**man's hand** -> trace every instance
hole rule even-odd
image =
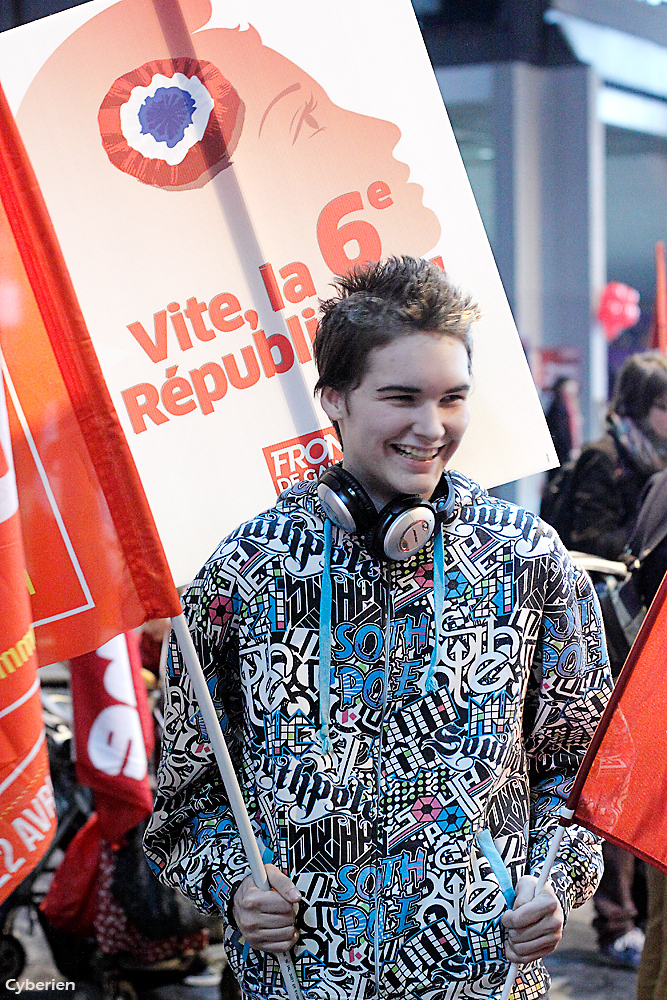
[[[513,909],[504,913],[502,921],[508,932],[506,943],[506,956],[511,962],[519,964],[532,962],[552,952],[561,939],[564,921],[562,908],[549,882],[539,895],[535,896],[536,877],[525,875],[520,878],[517,884],[515,901]]]
[[[253,948],[271,952],[286,952],[297,942],[299,934],[295,929],[295,918],[301,894],[291,880],[272,864],[266,864],[266,870],[268,879],[272,889],[268,891],[258,889],[252,877],[248,876],[241,884],[234,896],[234,917],[239,930]]]

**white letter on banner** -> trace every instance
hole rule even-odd
[[[116,705],[105,708],[97,717],[90,730],[88,742],[88,755],[93,766],[104,773],[115,776],[122,772],[125,776],[138,780],[143,779],[147,772],[147,761],[139,714],[135,709],[125,705]]]
[[[132,706],[137,706],[136,697],[134,689],[126,639],[124,635],[119,635],[102,646],[96,651],[100,657],[111,661],[105,669],[104,680],[104,686],[108,694],[116,700]]]

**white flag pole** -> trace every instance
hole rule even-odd
[[[566,827],[574,817],[574,810],[568,808],[564,805],[560,811],[560,821],[550,840],[549,849],[536,885],[534,895],[537,896],[545,887],[560,846]],[[500,1000],[509,1000],[519,969],[517,963],[511,963]]]
[[[204,675],[184,614],[182,614],[171,619],[173,628],[179,643],[221,775],[253,878],[258,888],[267,892],[271,888],[237,778]],[[282,953],[277,955],[285,988],[291,1000],[303,1000],[291,955]]]

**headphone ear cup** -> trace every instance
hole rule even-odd
[[[432,504],[418,495],[407,495],[392,500],[379,511],[376,523],[368,534],[366,540],[368,548],[379,558],[388,558],[394,561],[406,560],[423,548],[432,536],[436,525],[436,513]]]
[[[339,465],[332,465],[327,468],[319,478],[317,489],[318,497],[327,514],[332,521],[349,533],[365,535],[370,531],[375,523],[377,515],[375,506],[363,487],[353,475]]]
[[[447,499],[440,494],[436,502],[432,503],[415,494],[398,496],[385,505],[378,513],[369,495],[355,477],[339,465],[332,465],[325,470],[318,480],[317,491],[318,497],[328,517],[345,531],[362,536],[368,548],[378,559],[404,560],[409,558],[426,544],[433,534],[437,520],[442,518],[441,508],[445,511],[449,506],[449,497],[454,498],[454,491],[446,483]]]

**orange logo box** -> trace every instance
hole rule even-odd
[[[314,481],[329,465],[342,459],[342,450],[334,429],[330,427],[262,448],[277,494],[299,481]]]

